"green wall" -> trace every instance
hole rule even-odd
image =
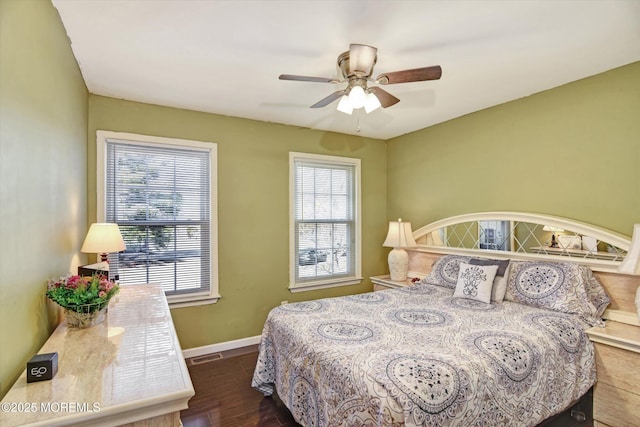
[[[49,1],[13,0],[0,0],[0,398],[4,395],[26,366],[26,362],[39,350],[57,322],[57,310],[44,296],[47,279],[73,271],[86,259],[78,252],[86,231],[86,164],[87,91],[57,12]]]
[[[295,301],[363,292],[371,290],[370,276],[386,272],[386,249],[381,246],[386,234],[386,149],[384,141],[230,117],[126,101],[94,95],[89,96],[88,152],[89,170],[94,170],[96,129],[214,142],[218,144],[219,291],[222,297],[217,304],[171,310],[182,348],[190,348],[259,335],[269,310],[284,300]],[[362,171],[363,253],[363,284],[318,291],[292,293],[288,292],[289,250],[289,151],[295,151],[360,158]],[[95,174],[88,174],[88,217],[91,223],[96,217]]]
[[[171,310],[184,349],[258,335],[268,311],[282,300],[295,301],[371,290],[368,279],[356,286],[292,294],[288,290],[288,152],[297,151],[362,158],[363,187],[363,277],[385,273],[387,249],[382,247],[389,218],[401,217],[414,222],[414,228],[451,215],[487,210],[516,210],[554,214],[595,224],[630,235],[633,223],[640,221],[640,119],[640,62],[387,141],[383,141],[112,99],[88,94],[59,17],[51,3],[41,0],[0,0],[0,396],[4,395],[57,323],[57,311],[44,298],[46,279],[71,271],[87,260],[78,252],[89,223],[95,221],[95,130],[100,129],[217,142],[218,148],[220,302],[212,305]]]
[[[601,226],[631,236],[634,223],[640,222],[640,61],[620,68],[508,103],[484,110],[391,140],[387,142],[388,188],[387,211],[389,218],[401,217],[413,222],[414,229],[448,216],[481,211],[515,211],[536,212],[570,218]]]

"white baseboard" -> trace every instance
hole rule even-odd
[[[235,349],[247,346],[259,344],[261,336],[254,336],[251,337],[209,345],[193,348],[183,350],[183,356],[185,359],[223,351]]]

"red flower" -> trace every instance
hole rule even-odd
[[[66,287],[70,289],[75,289],[78,287],[79,283],[84,281],[82,277],[77,275],[74,275],[69,277],[66,281]]]

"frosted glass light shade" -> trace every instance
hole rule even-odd
[[[102,254],[107,253],[117,252],[127,249],[117,224],[113,223],[95,223],[92,224],[81,248],[81,252],[88,253],[98,253]]]
[[[344,95],[343,95],[340,100],[337,107],[337,110],[344,113],[351,115],[353,111],[353,108],[350,101],[348,96]]]
[[[366,96],[364,90],[361,86],[355,86],[351,88],[349,95],[349,99],[351,104],[354,109],[362,108],[365,104]]]
[[[372,93],[368,93],[365,99],[365,103],[364,107],[367,114],[381,107],[381,104],[377,96]]]

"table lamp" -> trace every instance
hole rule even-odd
[[[389,226],[388,233],[383,244],[384,247],[393,247],[388,256],[388,259],[390,275],[390,279],[394,281],[404,281],[407,279],[408,265],[409,258],[407,253],[403,248],[417,246],[413,237],[410,222],[404,222],[400,219],[397,221],[390,221]]]
[[[95,253],[100,254],[101,262],[107,262],[108,253],[119,252],[125,250],[126,246],[123,239],[117,224],[113,223],[94,223],[91,226],[87,234],[81,249],[81,252],[86,253]]]
[[[544,231],[551,231],[552,233],[552,237],[550,247],[553,248],[558,248],[559,246],[556,237],[556,233],[564,232],[564,229],[556,227],[545,225],[543,228]]]

